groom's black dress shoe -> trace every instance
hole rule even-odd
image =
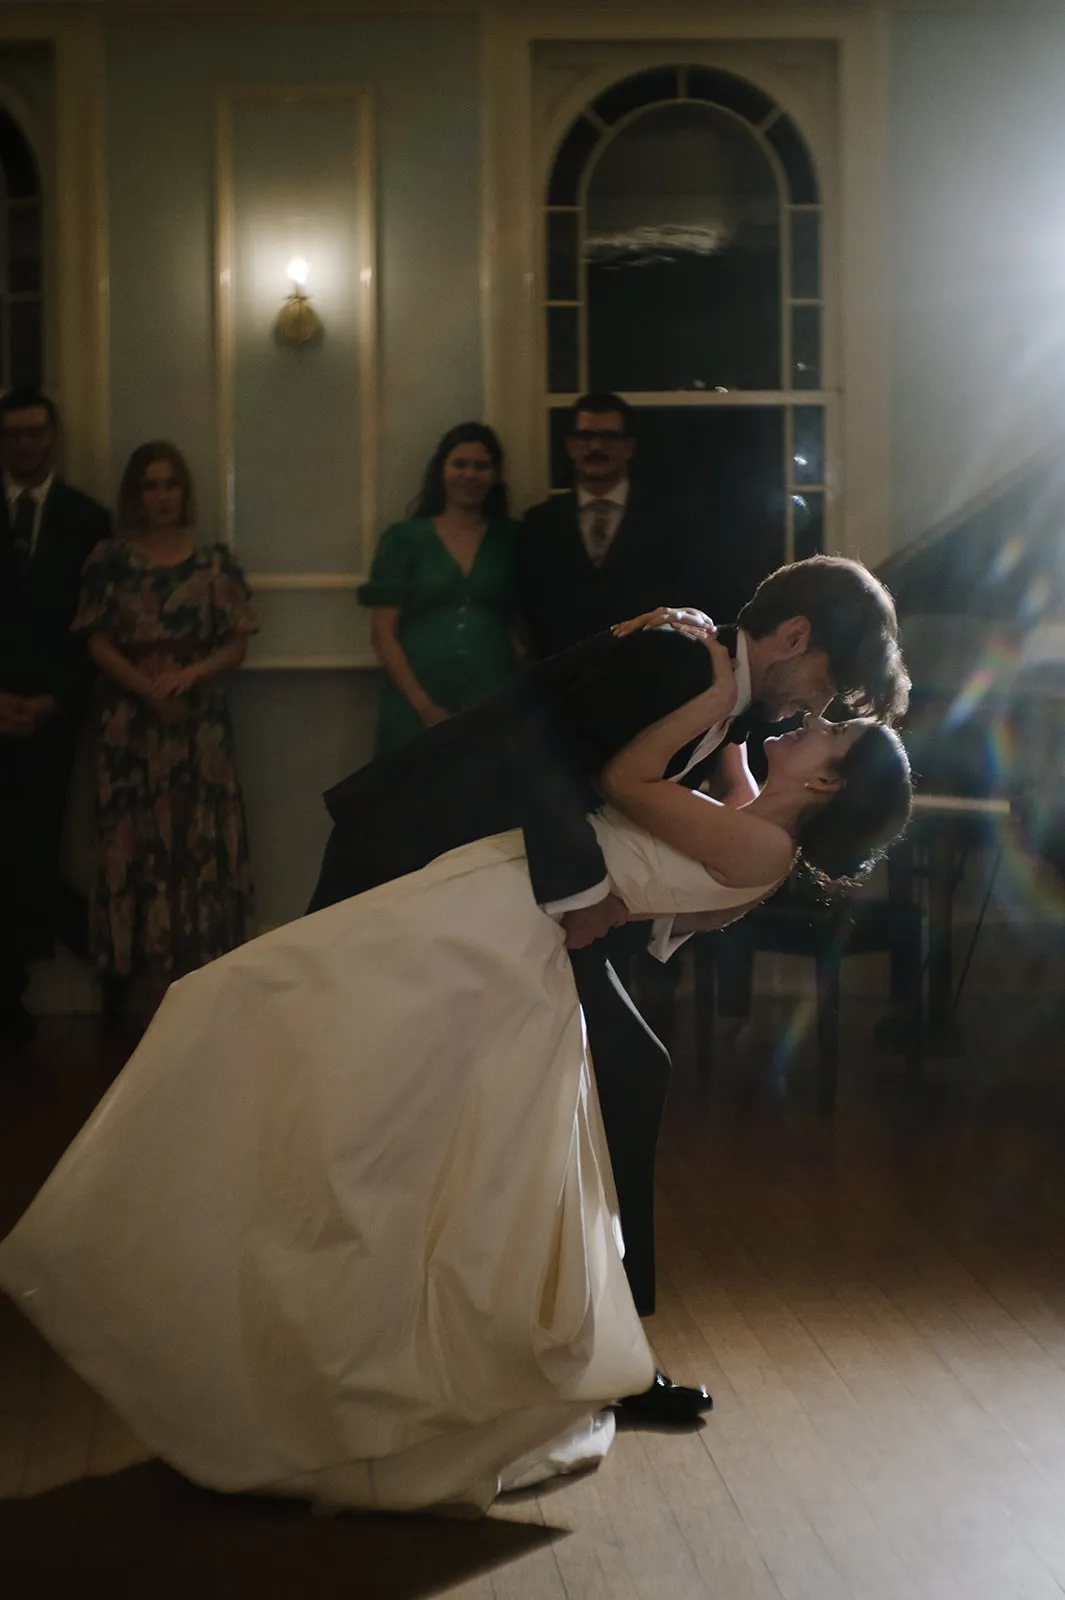
[[[702,1414],[712,1409],[713,1401],[704,1387],[689,1387],[673,1383],[664,1373],[656,1370],[654,1381],[646,1391],[619,1401],[617,1409],[623,1417],[634,1422],[644,1422],[661,1425],[690,1425]]]

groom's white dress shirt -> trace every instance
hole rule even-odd
[[[735,706],[729,717],[711,727],[698,742],[683,769],[671,775],[669,781],[678,781],[719,747],[726,737],[733,720],[748,709],[753,699],[746,634],[741,630],[737,632],[736,654],[734,666],[737,694]],[[673,931],[674,916],[670,915],[654,919],[648,946],[649,952],[663,963],[684,943],[689,935],[674,936]],[[545,904],[542,908],[551,916],[560,916],[568,911],[586,908],[599,902],[610,892],[610,880],[605,877],[601,882],[570,898]]]

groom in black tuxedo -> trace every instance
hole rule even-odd
[[[635,1009],[608,960],[602,937],[625,920],[625,908],[610,891],[604,860],[587,815],[602,803],[595,784],[604,763],[642,730],[711,686],[712,660],[701,640],[667,625],[617,638],[608,629],[536,665],[512,688],[479,707],[427,730],[408,745],[359,770],[325,794],[334,825],[311,906],[312,912],[419,868],[449,849],[518,826],[523,829],[533,895],[547,911],[562,914],[589,1038],[626,1241],[625,1264],[637,1309],[645,1316],[654,1310],[653,1160],[670,1067],[669,1056]],[[901,661],[894,608],[886,589],[859,563],[818,556],[782,569],[765,579],[741,614],[734,640],[739,714],[754,704],[771,722],[808,710],[820,712],[839,694],[858,712],[894,718],[905,709],[908,684]],[[711,1404],[704,1390],[678,1387],[659,1374],[651,1391],[625,1403],[656,1420],[689,1420]],[[730,730],[721,724],[676,757],[670,775],[695,788]],[[671,952],[674,929],[656,926],[654,936],[663,958]]]

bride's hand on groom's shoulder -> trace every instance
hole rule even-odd
[[[697,641],[708,650],[714,664],[714,679],[712,690],[715,705],[721,717],[729,715],[735,704],[736,688],[732,661],[728,651],[718,640],[716,626],[708,615],[694,608],[660,607],[634,619],[615,625],[612,630],[615,637],[624,638],[636,632],[666,626]]]
[[[700,639],[715,633],[715,625],[710,617],[698,609],[662,606],[616,625],[611,630],[616,638],[624,638],[636,632],[666,626]]]

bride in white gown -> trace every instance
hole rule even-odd
[[[627,1287],[612,1182],[563,930],[534,904],[518,831],[455,850],[416,873],[269,933],[174,984],[141,1045],[0,1251],[0,1283],[64,1356],[116,1408],[147,1445],[198,1483],[221,1490],[265,1492],[365,1508],[487,1507],[500,1490],[598,1460],[612,1439],[611,1401],[649,1385],[655,1366]],[[606,791],[660,838],[609,806],[594,820],[614,890],[633,914],[728,912],[762,898],[789,871],[803,826],[860,799],[864,846],[898,829],[906,768],[894,737],[878,725],[814,723],[770,746],[770,780],[753,806],[734,813],[658,779],[688,727],[727,715],[733,684],[716,645],[717,685],[628,746],[603,773]]]

